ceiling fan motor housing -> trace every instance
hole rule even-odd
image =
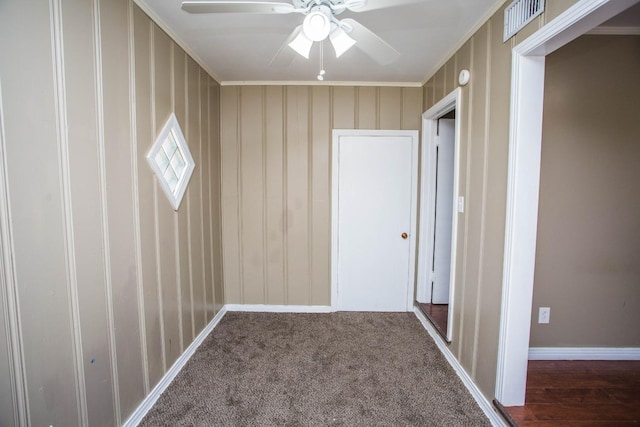
[[[310,13],[305,17],[303,24],[303,31],[308,38],[313,41],[320,41],[325,39],[331,31],[332,13],[331,9],[327,6],[323,4],[323,5],[312,6]]]

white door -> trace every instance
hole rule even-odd
[[[377,135],[371,131],[363,135],[356,135],[357,131],[334,131],[334,138],[334,179],[334,212],[334,245],[335,255],[334,298],[337,290],[337,302],[333,306],[339,310],[352,311],[407,311],[411,309],[413,298],[413,276],[415,245],[414,232],[417,178],[417,131],[379,131]],[[336,138],[336,132],[348,133]]]
[[[438,132],[436,140],[436,167],[434,228],[432,286],[432,304],[449,304],[449,296],[451,259],[454,183],[455,128],[455,119],[438,119]]]

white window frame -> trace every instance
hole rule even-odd
[[[195,167],[195,162],[190,152],[185,138],[180,126],[174,113],[172,113],[163,127],[147,156],[147,160],[159,183],[174,210],[178,210]],[[173,191],[170,185],[164,176],[164,171],[156,161],[156,156],[171,133],[174,139],[186,165],[182,173],[178,178],[178,183]]]

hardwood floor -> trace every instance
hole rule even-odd
[[[447,335],[448,309],[448,304],[438,304],[422,303],[418,303],[418,305],[423,312],[439,330],[440,334],[446,339]]]
[[[640,361],[529,361],[526,393],[525,406],[504,408],[518,426],[625,426],[640,425]]]

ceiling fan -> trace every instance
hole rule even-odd
[[[263,14],[284,14],[297,13],[305,15],[303,23],[297,26],[285,41],[270,63],[271,66],[282,67],[289,65],[293,61],[296,52],[307,59],[313,44],[329,38],[337,58],[355,45],[379,64],[386,65],[395,61],[399,55],[398,51],[370,30],[353,19],[347,18],[340,20],[335,17],[345,11],[362,12],[416,2],[418,0],[292,0],[292,3],[233,0],[222,1],[218,0],[202,0],[198,1],[182,1],[182,9],[189,13],[240,13]]]

